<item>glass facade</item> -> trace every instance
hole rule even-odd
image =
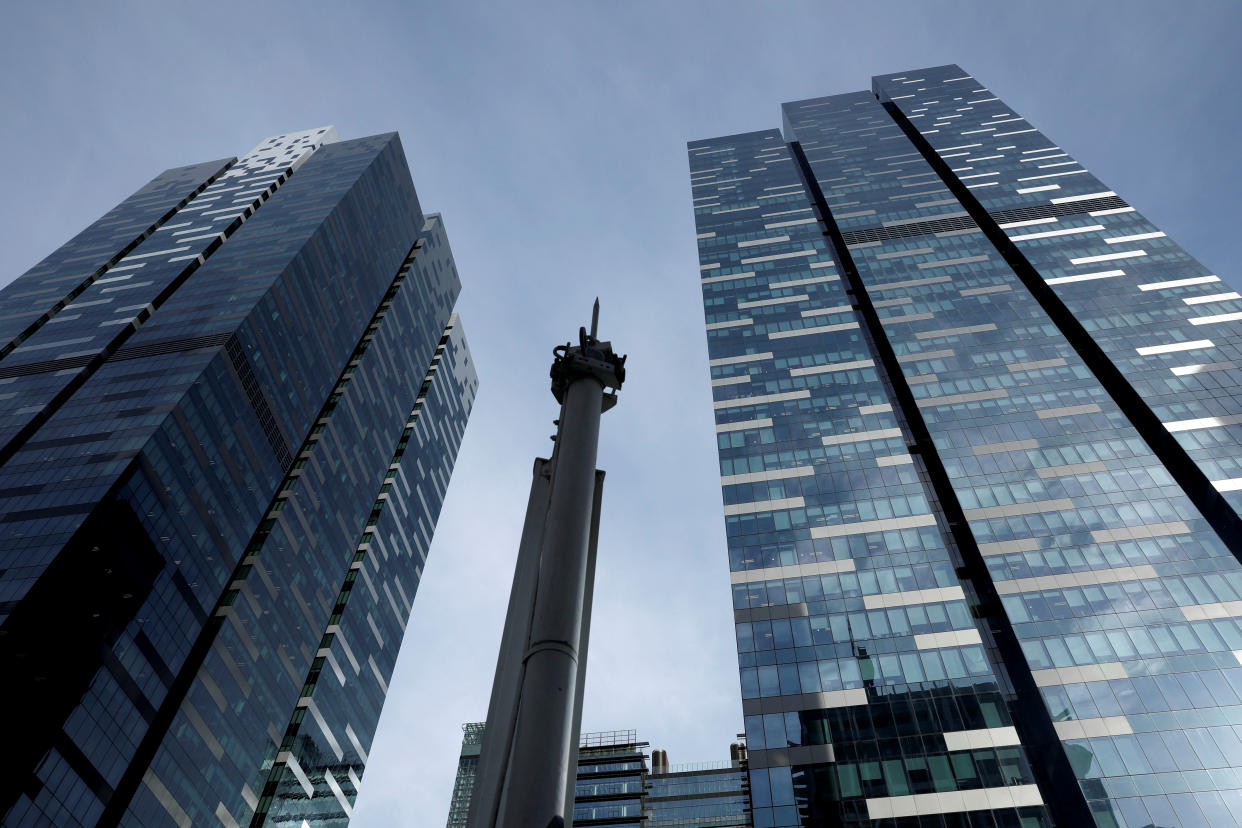
[[[690,142],[689,150],[715,406],[756,826],[851,825],[891,820],[913,825],[1194,825],[1242,820],[1241,602],[1235,457],[1242,406],[1235,352],[1242,304],[1224,285],[959,67],[946,66],[875,78],[873,90],[783,104],[784,129]]]
[[[582,733],[579,744],[572,824],[581,828],[593,826],[623,826],[654,828],[751,828],[749,789],[744,746],[732,745],[733,760],[682,766],[668,766],[665,751],[647,753],[648,742],[639,741],[635,730]],[[447,823],[448,828],[462,828],[467,822],[484,723],[463,724],[464,735]]]
[[[447,828],[466,828],[477,771],[485,722],[463,724],[463,738],[457,773],[455,779],[447,822]]]
[[[477,384],[460,323],[451,311],[460,287],[441,219],[421,211],[396,134],[340,141],[331,127],[273,137],[242,158],[166,172],[0,293],[7,342],[0,360],[0,535],[4,662],[23,666],[3,690],[7,708],[29,711],[13,730],[17,772],[6,776],[0,807],[6,825],[321,824],[346,823]]]
[[[644,784],[649,770],[646,749],[648,743],[639,741],[634,730],[582,734],[579,747],[572,824],[581,828],[589,826],[624,826],[628,828],[640,828],[644,823]]]
[[[655,768],[647,780],[645,804],[645,828],[747,828],[751,827],[749,781],[744,760]]]

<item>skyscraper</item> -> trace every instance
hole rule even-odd
[[[341,141],[331,127],[272,137],[243,157],[169,169],[0,292],[0,657],[7,740],[0,812],[5,825],[142,825],[343,824],[349,816],[477,383],[460,323],[451,312],[460,287],[442,220],[421,210],[396,133]]]
[[[913,816],[920,825],[1189,825],[1242,823],[1242,522],[1242,326],[1242,298],[957,65],[874,77],[872,90],[783,104],[784,127],[689,143],[756,826],[853,825]]]
[[[447,828],[466,828],[472,796],[474,790],[485,722],[463,723],[463,738],[447,821]]]

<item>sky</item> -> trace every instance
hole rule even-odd
[[[269,135],[334,123],[344,139],[399,130],[424,210],[442,213],[464,286],[458,305],[481,382],[351,823],[358,828],[444,825],[464,722],[484,719],[534,456],[548,455],[556,408],[546,378],[553,346],[573,338],[599,295],[602,336],[630,358],[619,405],[604,415],[598,465],[607,471],[583,731],[633,728],[677,763],[724,759],[742,721],[685,143],[689,140],[780,127],[780,102],[868,89],[871,75],[958,62],[1229,283],[1239,285],[1239,152],[1242,4],[1231,2],[705,2],[701,0],[281,3],[59,2],[8,3],[0,13],[0,148],[6,197],[0,205],[0,284],[6,284],[163,169],[245,152]]]

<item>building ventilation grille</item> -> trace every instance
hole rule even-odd
[[[976,228],[975,220],[967,216],[961,216],[893,226],[841,232],[845,243],[850,246],[929,234],[949,232]],[[1123,199],[1115,196],[1060,204],[1051,204],[1013,209],[988,214],[999,224],[1106,210],[1125,208],[1129,206]]]
[[[249,402],[282,469],[287,469],[292,463],[292,455],[285,440],[276,425],[275,418],[249,363],[244,351],[235,337],[230,335],[225,344],[225,349],[235,373],[242,385]]]
[[[992,213],[988,214],[999,224],[1036,219],[1057,217],[1082,213],[1125,208],[1129,206],[1123,199],[1115,196],[1058,204],[1051,204],[1020,208]]]
[[[109,361],[128,360],[199,349],[219,347],[225,344],[233,334],[226,333],[199,337],[162,340],[122,348],[109,357]],[[100,357],[100,353],[92,353],[58,359],[15,365],[0,365],[0,378],[9,378],[85,367]]]
[[[15,365],[7,365],[0,367],[0,378],[8,378],[69,369],[77,369],[85,366],[98,356],[97,354],[86,354],[67,358]]]
[[[894,226],[842,232],[842,236],[846,244],[850,246],[860,244],[929,234],[971,229],[976,227],[975,221],[967,216],[960,216]]]
[[[134,359],[199,349],[219,347],[226,344],[232,335],[231,331],[226,333],[197,337],[162,340],[125,347],[121,349],[111,358],[113,361]]]

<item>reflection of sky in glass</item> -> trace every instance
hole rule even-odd
[[[688,143],[706,321],[756,825],[777,826],[998,810],[1033,822],[1121,824],[1175,808],[1192,822],[1242,803],[1231,775],[1242,756],[1237,705],[1240,566],[1228,545],[1242,526],[1226,501],[1242,483],[1230,477],[1237,440],[1218,440],[1215,453],[1169,435],[1235,426],[1237,297],[1133,209],[962,68],[948,65],[873,78],[874,90],[785,103],[783,135],[768,130]],[[1175,362],[1192,350],[1202,362],[1187,370]],[[1224,769],[1183,784],[1181,773]]]
[[[609,472],[597,601],[584,729],[630,725],[662,736],[676,756],[717,757],[740,723],[718,486],[685,178],[685,141],[775,124],[778,101],[858,89],[872,73],[957,61],[981,77],[1225,280],[1234,279],[1233,182],[1242,177],[1233,134],[1241,103],[1230,85],[1238,70],[1233,6],[1133,13],[1131,4],[1045,4],[1036,15],[1025,7],[909,7],[877,17],[873,8],[688,4],[405,8],[383,3],[344,17],[322,8],[257,19],[239,7],[195,10],[167,7],[19,10],[6,28],[3,82],[10,115],[0,139],[10,159],[0,280],[22,271],[160,170],[200,160],[299,125],[335,122],[347,138],[398,128],[425,203],[444,212],[465,287],[459,304],[484,381],[416,607],[353,824],[441,826],[446,811],[462,723],[484,715],[532,457],[546,452],[554,409],[544,385],[550,346],[572,335],[599,292],[604,333],[633,358],[623,402],[606,416],[599,464]],[[639,662],[650,681],[622,681]],[[842,446],[842,451],[876,453],[872,446]]]

